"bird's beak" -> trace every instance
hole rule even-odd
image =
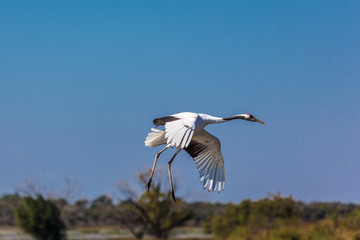
[[[266,124],[266,123],[256,118],[254,118],[255,122],[261,123],[262,124]]]

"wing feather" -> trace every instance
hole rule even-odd
[[[187,147],[190,143],[194,133],[195,129],[195,123],[198,116],[197,114],[193,113],[189,113],[185,112],[187,113],[183,113],[171,115],[171,120],[173,121],[168,121],[164,124],[165,126],[165,136],[167,143],[171,145],[171,147],[175,147],[183,149]]]
[[[221,152],[221,147],[220,142],[217,138],[206,131],[202,130],[198,135],[192,137],[190,144],[184,148],[190,155],[194,160],[196,166],[200,175],[200,183],[202,183],[204,189],[208,188],[208,191],[219,191],[224,190],[225,180],[224,165],[224,161]]]

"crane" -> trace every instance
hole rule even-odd
[[[172,179],[171,168],[171,164],[178,153],[182,150],[188,152],[193,159],[200,175],[200,181],[203,185],[203,189],[208,189],[208,191],[219,191],[224,190],[225,184],[225,179],[224,162],[221,151],[221,147],[219,139],[208,132],[204,128],[209,124],[221,123],[239,119],[265,124],[266,123],[256,118],[251,114],[239,114],[229,117],[215,117],[207,114],[188,112],[183,112],[171,115],[154,119],[153,123],[155,127],[164,126],[163,130],[156,128],[151,128],[151,132],[149,132],[145,140],[145,146],[152,147],[163,145],[166,146],[156,154],[149,180],[146,185],[147,191],[149,191],[154,173],[157,161],[159,157],[166,149],[175,147],[177,149],[175,153],[168,163],[168,171],[171,189],[170,193],[174,201],[176,201]]]

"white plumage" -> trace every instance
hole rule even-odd
[[[202,130],[198,135],[193,137],[192,143],[195,149],[198,146],[197,150],[189,149],[187,150],[193,158],[200,175],[200,180],[203,184],[203,188],[206,189],[208,186],[208,191],[219,191],[224,190],[225,184],[225,180],[224,161],[222,156],[221,149],[220,141],[214,136],[209,133],[205,130]]]
[[[225,177],[224,162],[221,151],[221,145],[219,140],[204,129],[208,124],[220,123],[236,119],[241,119],[254,122],[265,123],[249,114],[240,114],[225,118],[216,117],[205,114],[200,114],[189,112],[185,112],[154,119],[153,123],[157,126],[164,126],[164,130],[152,128],[145,141],[145,146],[154,147],[161,145],[167,145],[161,151],[156,154],[150,178],[147,185],[149,191],[157,160],[161,153],[170,147],[176,147],[177,151],[168,163],[168,168],[171,187],[171,194],[176,203],[173,187],[171,173],[171,164],[177,154],[183,149],[189,153],[193,158],[200,175],[200,181],[203,185],[203,188],[209,191],[219,191],[224,190],[225,182]]]

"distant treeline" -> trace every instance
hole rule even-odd
[[[68,229],[92,227],[108,227],[128,230],[135,238],[140,239],[146,236],[151,236],[157,239],[166,239],[170,237],[172,230],[180,226],[202,227],[205,233],[209,233],[220,239],[271,240],[360,240],[360,206],[355,204],[346,204],[338,202],[316,202],[306,203],[294,200],[292,196],[283,196],[279,193],[254,201],[245,199],[238,203],[231,203],[187,202],[178,196],[176,205],[170,195],[170,191],[165,187],[164,181],[161,176],[155,178],[149,191],[139,191],[128,181],[120,181],[117,186],[122,201],[114,201],[111,197],[104,195],[92,200],[82,199],[75,201],[67,201],[74,189],[72,182],[68,181],[69,190],[64,198],[54,198],[52,194],[46,194],[35,184],[28,184],[21,194],[12,194],[0,196],[0,226],[21,226],[19,219],[19,210],[27,206],[27,216],[33,217],[32,222],[47,224],[45,220],[33,216],[43,216],[48,208],[44,205],[52,206],[48,209],[57,209],[53,219],[49,217],[50,223],[55,219]],[[149,172],[141,172],[138,176],[138,182],[140,189],[144,186],[149,176]],[[39,203],[39,207],[25,204],[28,202]]]
[[[102,226],[121,226],[121,218],[120,214],[122,209],[127,201],[123,201],[115,205],[114,202],[110,197],[103,195],[92,201],[85,199],[79,200],[71,204],[64,199],[53,199],[57,206],[61,211],[61,215],[62,219],[68,228]],[[184,202],[181,204],[184,211],[188,211],[193,213],[191,218],[187,221],[186,225],[199,227],[214,216],[225,213],[226,204],[215,203],[217,204],[202,202],[196,202],[190,203]],[[0,199],[0,226],[16,226],[15,213],[15,209],[22,205],[22,197],[17,194],[9,194],[7,195],[3,195]]]
[[[206,232],[212,233],[217,237],[223,239],[270,240],[345,240],[349,239],[354,240],[360,240],[360,209],[358,205],[352,204],[345,204],[337,202],[320,202],[306,203],[294,200],[291,196],[287,197],[283,197],[279,194],[255,201],[244,200],[238,204],[226,204],[224,213],[218,216],[214,216],[211,220],[205,221],[204,228]]]
[[[231,228],[237,226],[249,224],[255,217],[258,223],[261,221],[268,223],[275,222],[279,219],[295,221],[294,219],[312,223],[326,219],[332,219],[339,222],[352,218],[354,227],[360,227],[360,211],[358,206],[354,204],[346,204],[338,202],[319,202],[305,203],[300,201],[296,201],[291,197],[281,197],[279,194],[255,201],[244,200],[238,204],[231,204],[200,202],[189,202],[183,201],[181,205],[182,211],[191,212],[191,218],[184,224],[187,226],[192,226],[196,227],[203,226],[209,230],[213,229],[223,224],[222,228],[225,228],[226,223],[222,222],[226,220]],[[53,199],[57,206],[61,211],[61,217],[68,228],[99,226],[117,226],[121,227],[122,223],[121,218],[122,209],[126,206],[126,200],[120,202],[115,204],[110,197],[103,195],[92,201],[85,199],[79,200],[71,204],[64,199]],[[14,210],[22,204],[22,197],[17,194],[12,194],[8,195],[3,195],[0,199],[0,226],[16,226]],[[231,232],[229,229],[225,232]]]

